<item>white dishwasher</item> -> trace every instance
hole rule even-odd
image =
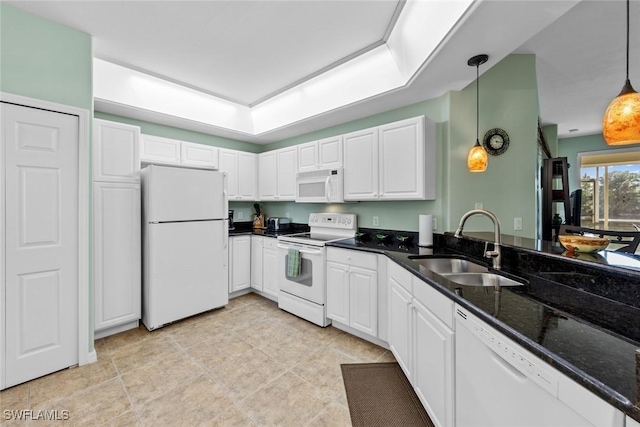
[[[455,330],[456,357],[455,364],[455,407],[456,427],[572,427],[576,426],[619,427],[625,426],[623,413],[494,329],[461,306],[456,305]]]

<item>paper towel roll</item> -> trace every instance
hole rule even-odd
[[[419,246],[433,246],[433,225],[432,215],[419,215]]]

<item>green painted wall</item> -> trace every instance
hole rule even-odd
[[[560,139],[559,142],[558,157],[567,157],[568,162],[571,166],[569,169],[569,185],[570,191],[580,188],[579,164],[578,157],[579,153],[618,149],[626,147],[617,147],[607,145],[603,138],[602,134],[590,135],[570,138]]]
[[[510,55],[480,76],[480,140],[488,129],[496,127],[504,129],[510,136],[510,144],[508,150],[500,156],[490,156],[487,171],[483,173],[470,173],[466,167],[466,157],[475,140],[476,91],[475,82],[460,92],[452,93],[451,104],[449,155],[446,161],[449,166],[449,174],[444,178],[449,182],[449,192],[445,196],[448,202],[449,229],[456,227],[458,219],[467,211],[474,208],[476,203],[482,203],[484,208],[495,213],[501,222],[503,233],[526,237],[534,237],[537,214],[536,204],[537,148],[537,128],[538,106],[535,60],[534,55]],[[465,228],[472,230],[493,229],[489,219],[480,217],[471,219]],[[523,227],[522,231],[515,231],[513,225],[515,217],[522,217]]]
[[[92,66],[92,39],[90,35],[27,13],[8,5],[0,3],[0,91],[81,108],[88,110],[91,118],[93,110]],[[93,351],[93,318],[93,236],[91,231],[87,244],[89,249],[89,276],[86,281],[89,287],[89,352]],[[93,231],[93,220],[91,174],[91,162],[89,162],[89,229]]]
[[[93,101],[92,88],[92,41],[90,35],[27,13],[8,5],[0,3],[0,51],[1,55],[0,74],[0,91],[92,110]]]
[[[151,135],[214,146],[256,153],[261,151],[261,146],[252,143],[221,137],[169,126],[159,124],[106,113],[98,111],[94,113],[95,118],[124,123],[139,126],[143,134]]]

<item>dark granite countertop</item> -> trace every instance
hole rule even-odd
[[[519,277],[526,282],[525,287],[503,288],[498,294],[490,288],[462,286],[426,269],[410,257],[420,252],[426,255],[449,256],[464,256],[489,267],[489,262],[481,257],[485,239],[493,242],[493,233],[471,233],[471,238],[456,239],[449,235],[434,235],[434,249],[416,248],[405,253],[361,243],[352,238],[330,243],[329,246],[383,253],[397,263],[421,278],[424,282],[458,303],[574,380],[636,420],[640,421],[640,363],[637,359],[636,350],[640,349],[640,271],[615,268],[612,264],[587,262],[566,257],[554,252],[553,245],[540,249],[506,245],[503,249],[503,270],[505,274]],[[462,290],[461,296],[453,292],[457,287]]]
[[[252,222],[236,222],[234,228],[229,230],[229,236],[231,237],[241,235],[257,235],[266,237],[277,238],[278,236],[305,232],[309,231],[309,227],[305,224],[291,223],[289,229],[276,232],[262,228],[256,229],[252,228]]]

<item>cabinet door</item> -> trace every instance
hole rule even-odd
[[[93,175],[94,181],[124,182],[134,183],[139,182],[140,156],[139,158],[140,132],[140,127],[96,119],[93,123]]]
[[[361,331],[373,336],[377,336],[377,314],[378,308],[377,304],[378,300],[377,293],[378,293],[377,274],[378,272],[351,266],[349,275],[350,295],[349,302],[350,326]]]
[[[219,148],[201,144],[186,142],[181,142],[181,164],[184,165],[217,170],[219,167]]]
[[[318,160],[319,168],[324,169],[342,167],[343,146],[342,135],[323,139],[317,142],[318,146]]]
[[[436,427],[443,427],[453,425],[454,408],[453,403],[454,398],[453,377],[454,338],[453,331],[444,324],[420,302],[414,299],[413,304],[414,309],[413,324],[413,360],[417,362],[413,367],[414,379],[413,383],[416,393],[427,410]]]
[[[137,320],[141,318],[141,223],[140,190],[139,184],[96,182],[94,186],[94,248],[95,330],[100,330]]]
[[[263,251],[263,292],[273,296],[277,299],[279,294],[278,271],[280,267],[278,260],[278,254],[276,249],[266,248]]]
[[[272,200],[276,200],[277,192],[277,158],[275,150],[257,155],[259,164],[258,167],[259,180],[258,184],[259,192],[259,197],[261,201]]]
[[[283,149],[277,150],[277,200],[295,200],[296,190],[297,157],[297,147],[291,147]]]
[[[389,277],[389,328],[389,345],[392,352],[409,380],[413,385],[412,376],[411,342],[412,334],[411,315],[412,297],[393,277]]]
[[[374,128],[344,135],[344,200],[378,200],[378,130]]]
[[[238,175],[237,179],[238,185],[237,195],[236,199],[239,200],[250,201],[257,200],[257,155],[253,153],[243,152],[238,152]]]
[[[343,264],[332,262],[326,262],[326,269],[327,293],[327,317],[338,322],[349,325],[349,300],[350,296],[349,287],[349,267]]]
[[[251,235],[242,235],[240,236],[235,236],[229,239],[230,243],[230,249],[229,253],[231,258],[229,264],[231,268],[231,275],[229,283],[229,293],[234,292],[251,287],[250,286],[251,280]]]
[[[145,135],[141,135],[140,154],[140,162],[175,165],[180,164],[181,150],[181,145],[180,141],[155,136]]]
[[[239,181],[238,158],[239,151],[231,150],[221,149],[219,155],[219,171],[222,172],[227,173],[227,194],[230,201],[237,199],[238,193]]]
[[[424,116],[383,125],[379,127],[379,162],[380,184],[380,199],[391,200],[425,199],[425,161],[424,138]]]
[[[251,236],[251,287],[259,291],[263,291],[263,237],[257,236]]]
[[[302,144],[298,146],[298,171],[301,172],[316,170],[318,167],[318,141],[314,141],[308,143]]]

